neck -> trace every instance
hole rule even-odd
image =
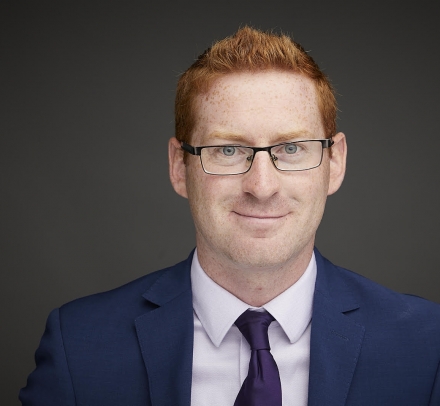
[[[311,259],[313,250],[313,243],[310,248],[305,250],[299,255],[292,259],[283,263],[264,267],[248,265],[236,264],[229,260],[222,261],[208,255],[202,250],[198,250],[197,254],[201,266],[206,273],[212,280],[238,298],[251,306],[260,307],[267,303],[276,297],[298,281],[298,280],[304,273]]]

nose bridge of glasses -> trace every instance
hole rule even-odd
[[[272,150],[272,146],[267,146],[269,147],[250,147],[251,150],[252,148],[253,153],[247,157],[247,159],[250,163],[251,166],[253,162],[258,151],[259,152],[267,152],[269,156],[272,163],[276,166],[275,162],[278,158],[273,154],[272,153],[271,148]]]

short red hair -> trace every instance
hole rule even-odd
[[[326,136],[331,138],[336,132],[336,123],[337,107],[334,91],[328,79],[300,44],[296,43],[287,35],[265,32],[246,26],[239,30],[233,35],[217,42],[203,53],[197,59],[181,76],[178,82],[175,103],[175,135],[178,140],[189,143],[191,134],[195,126],[195,99],[199,95],[207,92],[214,81],[220,76],[237,72],[252,72],[268,70],[279,70],[302,74],[312,80],[316,89],[319,107]]]

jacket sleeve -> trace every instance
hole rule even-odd
[[[21,400],[23,406],[75,406],[76,404],[74,391],[64,346],[61,328],[59,309],[55,309],[49,316],[44,334],[35,355],[36,369],[28,376],[27,386],[20,391],[19,399]]]
[[[432,390],[429,406],[435,406],[440,405],[440,363],[439,362],[433,388]]]

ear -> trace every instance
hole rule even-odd
[[[184,151],[181,149],[181,145],[179,141],[174,137],[169,140],[168,148],[169,166],[169,173],[171,182],[174,189],[179,195],[186,198],[188,197],[186,187],[186,167],[183,159],[184,155]]]
[[[344,134],[340,132],[335,135],[332,139],[333,139],[334,143],[331,148],[330,165],[330,177],[329,184],[328,195],[335,193],[340,187],[344,178],[345,174],[346,167],[347,149],[346,139]]]

